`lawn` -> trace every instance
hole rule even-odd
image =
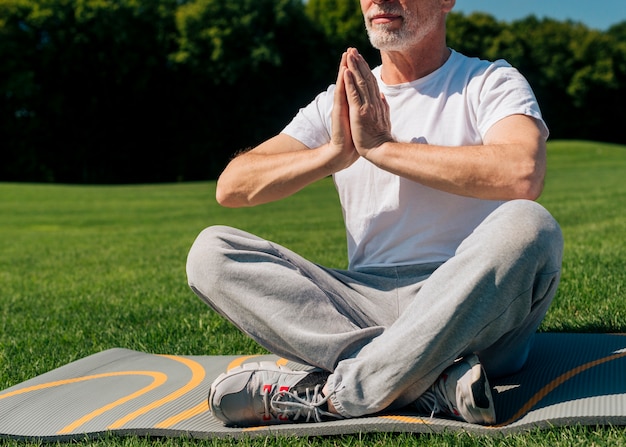
[[[90,354],[114,347],[169,354],[225,354],[262,353],[261,349],[201,303],[185,284],[185,256],[196,235],[206,226],[220,224],[236,226],[282,244],[321,264],[345,268],[345,239],[340,208],[330,179],[326,179],[283,201],[254,208],[234,210],[219,207],[214,200],[214,182],[120,186],[85,186],[0,183],[0,384],[1,390]],[[626,332],[626,147],[577,141],[557,141],[549,143],[549,165],[545,190],[540,200],[562,225],[565,238],[565,254],[561,287],[540,330],[578,332]],[[427,435],[376,434],[304,439],[258,439],[240,442],[176,439],[111,438],[98,441],[84,441],[78,445],[146,446],[151,445],[295,445],[299,446],[408,445],[542,445],[559,446],[626,445],[626,428],[568,427],[505,437],[486,438],[465,434]],[[12,441],[0,441],[0,445],[25,446],[29,444]]]

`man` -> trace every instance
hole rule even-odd
[[[217,182],[217,201],[228,207],[250,206],[281,199],[331,174],[339,192],[347,229],[349,266],[345,272],[319,266],[276,244],[232,228],[217,226],[203,231],[190,250],[187,267],[189,284],[197,295],[272,353],[316,367],[312,372],[293,371],[270,363],[249,364],[221,375],[212,385],[208,401],[214,416],[226,423],[241,426],[355,417],[409,405],[426,414],[443,414],[472,423],[493,424],[496,420],[488,378],[517,372],[525,363],[533,337],[554,296],[560,276],[562,237],[557,223],[535,200],[543,189],[547,132],[534,96],[525,79],[504,61],[493,63],[465,57],[446,46],[445,20],[455,0],[360,0],[370,41],[381,51],[382,65],[372,71],[356,49],[348,49],[342,57],[336,82],[299,113],[280,134],[232,160]]]

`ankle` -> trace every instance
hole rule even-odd
[[[329,397],[326,402],[328,408],[328,412],[335,414],[339,414],[333,403]],[[322,393],[325,397],[329,396],[329,392],[327,383],[326,383],[322,389]]]

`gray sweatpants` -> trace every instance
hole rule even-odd
[[[220,226],[209,227],[200,234],[191,249],[187,261],[188,280],[193,291],[210,306],[267,349],[275,354],[333,372],[328,380],[332,403],[344,417],[355,417],[409,404],[417,399],[455,359],[476,352],[490,377],[505,375],[519,370],[526,360],[534,334],[545,314],[556,291],[560,275],[563,240],[558,224],[544,208],[532,201],[517,200],[505,203],[484,220],[458,248],[455,255],[445,263],[375,268],[356,271],[336,270],[317,265],[281,246],[236,229]]]

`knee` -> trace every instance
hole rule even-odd
[[[500,224],[509,234],[510,240],[517,241],[523,250],[536,250],[537,255],[544,254],[550,255],[560,262],[563,249],[563,236],[559,225],[552,215],[539,203],[528,200],[515,200],[503,204],[497,212],[501,212],[503,219]]]
[[[192,288],[196,288],[199,284],[207,282],[214,283],[214,279],[220,277],[220,267],[224,263],[220,260],[223,258],[224,248],[227,244],[228,235],[232,233],[234,229],[224,226],[212,226],[203,230],[197,237],[191,247],[187,256],[186,269],[188,283]]]
[[[477,242],[481,249],[481,253],[487,253],[496,265],[511,265],[524,260],[531,265],[542,266],[549,270],[560,270],[563,250],[563,238],[559,225],[550,213],[542,206],[535,202],[527,200],[515,200],[504,203],[498,208],[476,229],[474,235],[479,239],[470,238],[462,244],[460,250],[466,249],[465,242],[472,244]]]

